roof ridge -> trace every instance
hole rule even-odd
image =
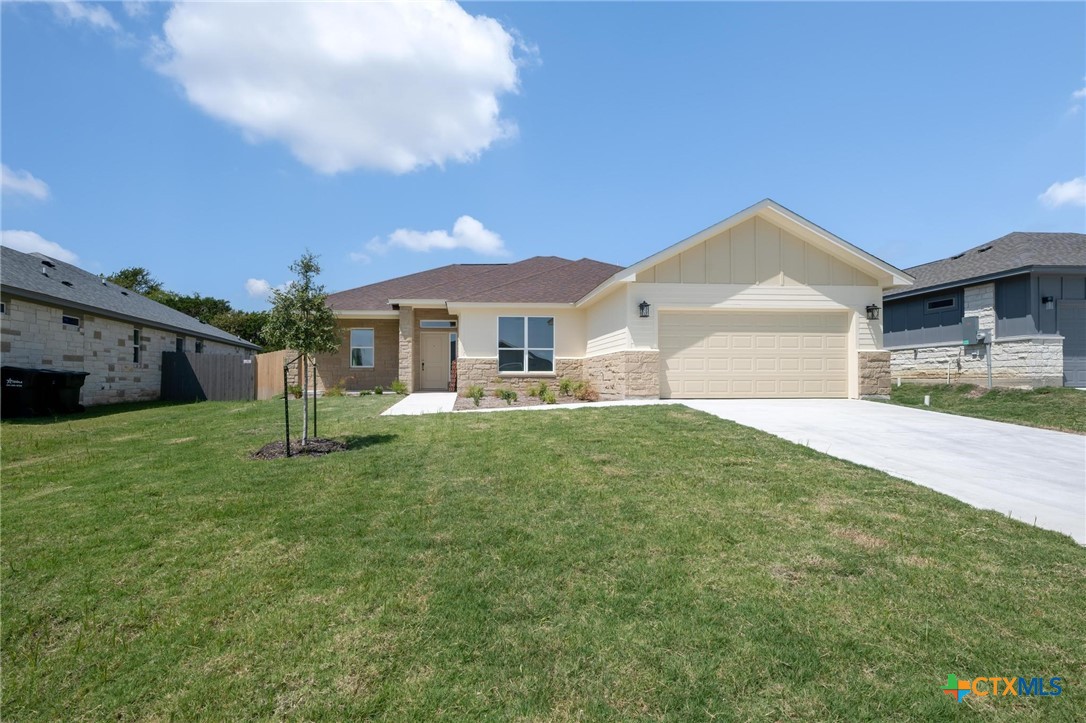
[[[477,279],[482,276],[505,269],[511,269],[527,262],[538,259],[555,258],[570,264],[569,260],[554,256],[537,256],[539,255],[508,264],[502,264],[500,268],[490,269],[482,273],[473,275],[467,278]],[[458,279],[428,286],[416,291],[419,293],[434,289],[461,284],[463,283],[464,279]],[[532,277],[540,272],[535,272],[517,276],[497,286],[487,288],[492,289],[501,288],[506,285],[521,280]],[[481,293],[482,290],[478,290],[472,293]]]
[[[489,293],[499,289],[505,288],[511,284],[520,283],[526,280],[531,279],[546,273],[554,272],[571,265],[579,263],[578,261],[573,261],[566,259],[562,259],[566,262],[556,266],[544,269],[521,276],[485,290],[479,290],[461,298],[470,298],[478,295],[482,293]],[[544,257],[547,258],[562,258],[560,257]]]

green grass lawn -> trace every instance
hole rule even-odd
[[[892,388],[890,401],[896,404],[923,408],[924,395],[930,395],[932,410],[1050,429],[1086,434],[1086,392],[1064,387],[1052,387],[1029,390],[996,388],[989,390],[971,385],[933,385],[907,384]]]
[[[1086,712],[1086,553],[1069,538],[974,509],[936,493],[680,406],[380,418],[375,415],[393,400],[368,397],[322,400],[321,433],[347,439],[352,451],[317,458],[253,462],[246,455],[280,433],[276,402],[126,408],[48,423],[2,424],[2,671],[4,720],[215,718],[539,720],[885,720],[984,719],[1082,720]],[[958,705],[939,692],[948,675],[1064,678],[1060,697],[969,697]]]

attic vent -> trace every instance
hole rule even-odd
[[[67,287],[71,287],[74,285],[69,281],[65,281],[67,280],[60,282]]]
[[[952,260],[958,259],[964,256],[964,252],[962,253],[960,253],[951,257]]]
[[[42,258],[41,262],[43,266],[46,266],[50,268],[55,268],[55,264],[50,261],[43,259]]]
[[[977,253],[982,253],[987,251],[991,249],[993,247],[990,245],[985,247],[984,247],[977,250]]]
[[[123,289],[120,293],[123,295],[127,296],[129,295],[127,291],[123,291]]]

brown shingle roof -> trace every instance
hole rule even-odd
[[[536,303],[573,303],[623,268],[586,258],[575,261],[551,256],[538,256],[510,264],[454,264],[328,295],[328,303],[333,309],[354,311],[371,310],[391,310],[389,299],[439,299],[448,302]]]
[[[984,243],[949,258],[906,269],[917,281],[911,286],[895,290],[887,296],[909,295],[922,290],[1034,266],[1086,266],[1086,235],[1075,233],[1013,232],[990,242]]]

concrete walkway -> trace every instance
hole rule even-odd
[[[702,400],[688,402],[688,406],[802,444],[832,456],[875,468],[956,498],[978,508],[994,510],[1031,524],[1070,535],[1081,544],[1086,544],[1086,437],[1077,435],[867,401],[843,400]]]
[[[452,412],[457,398],[457,393],[418,392],[407,395],[394,405],[383,412],[381,416],[412,415]]]

